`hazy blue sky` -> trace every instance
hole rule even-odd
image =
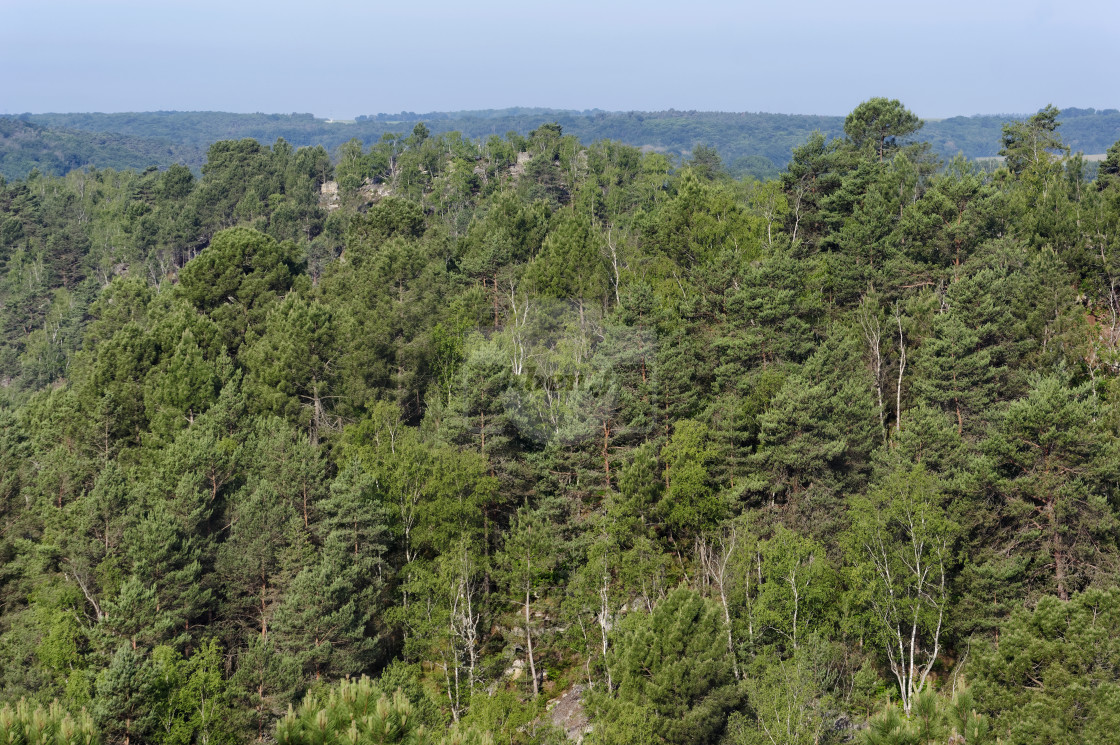
[[[1119,2],[1115,0],[941,0],[926,2],[869,0],[736,2],[713,0],[619,2],[596,0],[539,3],[509,0],[398,2],[339,0],[322,3],[244,0],[0,0],[0,112],[187,110],[302,112],[343,119],[366,113],[539,106],[617,110],[687,109],[842,114],[872,95],[896,97],[921,116],[1032,112],[1044,105],[1120,108]]]

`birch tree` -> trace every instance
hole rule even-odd
[[[940,652],[948,602],[949,565],[958,528],[945,514],[937,481],[920,465],[907,469],[896,469],[866,495],[853,498],[849,514],[851,527],[846,537],[851,571],[850,583],[858,606],[863,609],[863,626],[886,653],[889,668],[899,687],[903,709],[908,716],[916,697],[924,690]]]
[[[525,654],[532,682],[534,697],[539,694],[540,685],[534,649],[532,607],[535,595],[539,592],[559,558],[559,538],[555,527],[542,510],[531,510],[527,506],[520,509],[512,521],[504,552],[499,560],[504,570],[510,593],[515,603],[522,605],[525,637]]]

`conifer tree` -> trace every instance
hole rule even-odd
[[[993,485],[1003,499],[997,510],[1000,532],[1020,544],[1010,553],[1024,559],[1024,590],[1029,594],[1054,593],[1066,601],[1072,593],[1118,565],[1118,548],[1115,537],[1117,518],[1105,495],[1114,478],[1113,441],[1100,427],[1093,414],[1093,406],[1085,386],[1070,389],[1058,377],[1038,379],[1027,397],[1011,404],[984,447],[996,466]]]
[[[679,587],[656,605],[650,614],[633,613],[628,616],[616,634],[616,645],[609,660],[617,687],[616,692],[599,694],[591,699],[596,725],[594,741],[604,743],[636,743],[657,740],[668,743],[696,744],[718,742],[729,711],[739,703],[742,695],[737,691],[725,642],[722,615],[716,607],[691,590]]]

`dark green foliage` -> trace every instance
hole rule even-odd
[[[922,122],[917,116],[908,110],[897,100],[878,97],[861,103],[846,118],[844,124],[844,132],[858,150],[869,146],[878,156],[879,160],[883,160],[888,149],[898,145],[898,139],[907,137],[921,128]]]
[[[527,274],[539,294],[544,297],[560,299],[579,298],[591,303],[605,304],[608,290],[608,267],[602,239],[596,234],[588,221],[577,215],[564,212],[559,218],[544,240],[540,252],[530,265]]]
[[[833,335],[798,372],[786,377],[759,419],[759,446],[753,459],[762,479],[753,486],[764,503],[784,502],[800,511],[814,531],[831,531],[836,523],[835,502],[844,489],[860,489],[866,482],[872,449],[877,446],[876,418],[872,387],[863,378],[862,366],[855,340]]]
[[[283,417],[309,431],[313,442],[318,443],[319,433],[332,427],[332,418],[330,414],[333,386],[337,377],[335,361],[340,355],[336,326],[330,308],[314,300],[309,304],[293,292],[271,310],[260,338],[244,354],[245,365],[249,371],[248,390],[263,411]]]
[[[740,701],[724,639],[723,621],[717,608],[691,590],[680,588],[672,592],[648,614],[631,614],[618,631],[612,667],[618,690],[597,695],[592,701],[600,723],[594,734],[595,742],[624,743],[655,741],[688,744],[717,742],[725,724],[727,714]]]
[[[154,723],[147,699],[154,677],[151,665],[136,649],[124,644],[113,654],[109,665],[98,675],[95,690],[94,717],[104,733],[115,741],[129,742],[131,738],[150,729]]]
[[[998,509],[1003,531],[1020,545],[1008,555],[1022,559],[1026,594],[1053,593],[1066,600],[1073,591],[1100,580],[1108,584],[1118,567],[1117,520],[1107,500],[1116,477],[1114,442],[1096,418],[1086,387],[1068,388],[1059,377],[1050,377],[1037,381],[1028,396],[1010,405],[985,446],[995,470],[992,486],[1001,499]]]
[[[1014,174],[1021,175],[1029,171],[1039,172],[1050,164],[1052,156],[1063,151],[1068,155],[1068,149],[1063,145],[1060,137],[1056,131],[1060,123],[1057,119],[1060,111],[1051,104],[1024,122],[1017,122],[1004,125],[1000,155],[1004,157],[1008,169]]]
[[[63,127],[44,125],[11,117],[0,117],[0,176],[11,179],[23,178],[34,169],[46,174],[63,175],[73,170],[93,166],[100,168],[141,169],[154,164],[163,167],[184,162],[198,166],[205,150],[197,146],[173,143],[171,138],[142,136],[112,133],[106,130],[86,131],[81,126]]]
[[[387,198],[374,205],[365,215],[353,218],[349,227],[348,242],[352,244],[363,244],[374,248],[391,237],[418,238],[424,233],[424,216],[422,208],[414,202],[397,198]],[[363,257],[351,254],[349,258],[352,262],[360,263]]]
[[[1043,597],[1033,611],[1019,610],[1003,626],[998,640],[978,649],[969,668],[978,707],[992,717],[995,732],[1007,743],[1044,743],[1107,742],[1113,739],[1120,723],[1120,635],[1120,593],[1115,591],[1087,591],[1065,602],[1053,597]]]
[[[291,287],[296,267],[294,246],[277,241],[250,228],[232,228],[218,234],[207,248],[180,273],[179,286],[184,298],[200,311],[208,315],[221,331],[225,345],[232,352],[237,352],[244,340],[253,339],[262,334],[270,306]]]

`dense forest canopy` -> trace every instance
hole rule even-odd
[[[555,122],[584,143],[606,139],[679,157],[701,144],[716,149],[732,176],[772,179],[789,163],[791,150],[818,129],[831,138],[843,135],[845,117],[835,116],[683,111],[637,112],[575,111],[517,108],[477,111],[382,114],[359,117],[353,122],[335,122],[304,114],[235,114],[219,112],[156,112],[105,114],[30,114],[7,120],[0,118],[0,174],[10,179],[25,177],[33,165],[46,174],[61,175],[75,167],[141,168],[182,163],[197,171],[205,160],[207,147],[219,140],[252,138],[267,144],[281,138],[297,147],[321,145],[331,152],[355,137],[370,146],[387,134],[408,133],[421,121],[435,134],[458,132],[471,140],[484,140],[493,135],[504,137],[511,131],[524,136],[544,123]],[[922,136],[946,162],[959,153],[970,159],[997,156],[1003,122],[1029,117],[978,115],[926,121]],[[1073,151],[1099,155],[1120,138],[1120,110],[1067,109],[1062,112],[1063,138]],[[14,139],[8,131],[16,121],[36,128],[34,135],[26,131]]]
[[[200,175],[180,164],[142,170],[84,169],[0,181],[0,742],[80,743],[558,743],[572,737],[603,744],[1016,743],[1114,742],[1120,720],[1120,142],[1112,144],[1093,179],[1064,136],[1076,119],[1051,107],[1001,125],[997,168],[941,157],[920,121],[897,101],[871,98],[839,122],[839,131],[802,136],[777,179],[733,179],[716,148],[697,144],[685,164],[611,140],[581,142],[562,121],[484,140],[418,123],[367,143],[351,138],[331,148],[234,138],[209,145]]]

